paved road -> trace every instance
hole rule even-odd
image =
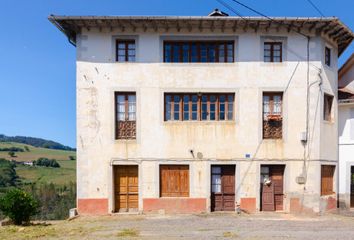
[[[90,236],[94,239],[100,236],[108,237],[110,232],[117,237],[116,231],[127,231],[126,237],[133,236],[138,239],[224,239],[248,239],[256,240],[279,239],[291,239],[312,240],[319,239],[324,240],[328,239],[333,240],[338,239],[342,240],[349,239],[354,239],[354,217],[348,216],[331,215],[311,217],[307,216],[295,216],[288,214],[261,214],[246,216],[239,216],[235,214],[216,214],[194,215],[173,215],[175,216],[163,215],[131,216],[114,216],[109,220],[104,222],[104,227],[94,234]],[[135,232],[136,234],[129,235],[129,231]],[[99,226],[96,222],[92,227]],[[84,221],[82,218],[77,221]],[[122,235],[118,235],[122,238]]]

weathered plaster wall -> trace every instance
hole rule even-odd
[[[308,67],[306,60],[307,39],[299,35],[284,33],[263,34],[259,33],[219,34],[182,33],[171,36],[164,33],[109,33],[91,29],[78,36],[77,51],[77,106],[78,170],[78,199],[100,199],[105,198],[109,200],[109,209],[113,210],[112,164],[139,164],[139,174],[140,208],[143,208],[143,198],[159,198],[158,164],[167,163],[190,163],[190,198],[207,198],[207,207],[210,207],[210,164],[222,162],[236,164],[236,189],[238,202],[243,198],[253,204],[255,198],[256,208],[259,209],[259,167],[261,163],[278,163],[287,164],[285,181],[286,201],[286,209],[290,209],[290,196],[299,198],[298,203],[313,210],[319,211],[320,175],[320,160],[334,165],[337,161],[337,145],[336,104],[334,104],[333,122],[327,123],[323,122],[323,91],[336,95],[336,58],[331,68],[323,67],[323,58],[324,40],[319,37],[311,37],[309,74],[310,92],[309,130],[310,134],[306,157],[312,161],[306,161],[307,181],[305,186],[296,183],[295,178],[303,172],[304,148],[300,140],[300,133],[306,130],[306,79]],[[227,122],[163,122],[163,92],[235,92],[235,121]],[[181,38],[181,34],[184,38],[197,39],[235,39],[235,50],[236,62],[228,64],[198,63],[162,63],[162,39],[171,38]],[[137,139],[127,141],[114,139],[114,91],[135,91],[137,96]],[[262,140],[262,91],[284,91],[283,116],[283,140]],[[136,38],[137,44],[137,63],[115,63],[115,38]],[[262,53],[262,40],[269,38],[280,37],[284,43],[284,63],[264,63]],[[203,154],[203,159],[199,161],[191,158],[190,149]],[[246,158],[245,154],[250,154],[250,158]]]
[[[339,180],[340,184],[339,189],[339,204],[340,208],[350,208],[350,197],[351,171],[351,167],[354,166],[354,107],[353,103],[339,104],[339,168]]]

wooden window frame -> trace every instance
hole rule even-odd
[[[325,66],[326,64],[329,68],[331,65],[331,48],[327,47],[325,47]]]
[[[334,189],[334,178],[335,170],[336,166],[332,165],[321,165],[321,183],[320,181],[321,187],[321,196],[326,196],[330,195],[335,194]]]
[[[136,41],[133,39],[116,39],[116,62],[135,62],[136,60]],[[119,61],[119,49],[118,47],[122,42],[125,46],[125,57],[124,55],[125,61]],[[129,53],[128,55],[129,49],[129,44],[134,44],[135,55],[134,56],[134,61],[129,61]]]
[[[324,93],[323,108],[323,120],[326,121],[331,122],[333,120],[332,117],[333,106],[334,96],[326,93]]]
[[[163,62],[168,63],[219,63],[219,52],[219,47],[222,43],[224,46],[224,61],[220,62],[222,63],[231,63],[235,62],[235,42],[231,40],[223,41],[170,41],[168,40],[163,42]],[[201,61],[201,55],[200,46],[203,44],[207,44],[207,46],[213,44],[215,45],[215,59],[214,61],[210,61],[209,53],[210,49],[210,48],[206,47],[207,55],[207,60],[204,62]],[[188,61],[183,61],[183,45],[188,45],[189,47],[188,53],[189,53],[188,57]],[[196,44],[197,52],[197,60],[196,62],[192,62],[192,44]],[[166,45],[170,43],[171,47],[170,51],[171,61],[169,62],[166,61]],[[174,57],[173,46],[177,46],[178,45],[179,46],[178,61],[176,62],[173,61]],[[227,46],[232,43],[232,61],[228,61],[228,50]]]
[[[282,126],[284,125],[283,124],[283,92],[263,92],[262,99],[262,131],[263,139],[281,139],[283,136],[283,126],[281,130],[281,137],[265,137],[265,129],[264,131],[265,126],[264,125],[265,121],[269,121],[269,119],[265,120],[264,98],[266,96],[270,97],[269,98],[269,111],[268,116],[271,116],[273,120],[281,121]],[[281,103],[280,110],[280,114],[278,114],[274,113],[274,97],[276,96],[280,96]]]
[[[274,60],[275,56],[274,58],[274,46],[279,45],[280,47],[280,61],[279,61],[280,63],[283,62],[283,43],[281,42],[264,42],[264,44],[263,61],[266,62],[264,59],[266,57],[265,52],[266,51],[265,47],[266,45],[270,45],[270,61],[268,62],[273,62],[274,64],[274,62],[278,63],[278,60],[277,62],[275,61]]]
[[[115,112],[115,139],[118,140],[126,140],[124,139],[132,140],[136,139],[136,132],[137,112],[137,99],[136,92],[115,92],[114,96]],[[135,134],[132,135],[127,137],[122,138],[124,137],[119,136],[119,122],[129,122],[127,121],[134,122],[135,124]],[[118,95],[124,95],[125,97],[125,120],[123,121],[118,119],[118,106],[117,108],[118,102]],[[128,99],[129,95],[135,95],[135,120],[129,120],[129,101]]]
[[[168,122],[171,121],[187,121],[192,122],[201,121],[234,121],[235,117],[235,93],[226,92],[228,93],[164,93],[164,121]],[[174,120],[174,96],[179,96],[180,98],[179,107],[180,111],[178,120]],[[192,121],[192,96],[196,96],[198,97],[197,106],[197,119]],[[210,99],[211,95],[216,97],[215,104],[215,120],[210,120]],[[202,119],[202,97],[207,95],[207,110],[208,114],[206,120]],[[184,119],[184,96],[189,95],[189,104],[188,102],[189,107],[188,111],[189,115],[189,119]],[[170,119],[166,119],[166,96],[171,96],[170,109]],[[225,96],[224,109],[224,119],[220,119],[220,96]],[[229,104],[232,103],[232,117],[233,118],[229,119]],[[228,97],[232,95],[233,101],[229,103]]]
[[[190,166],[187,164],[180,165],[168,164],[163,164],[159,166],[159,176],[160,196],[161,198],[170,197],[177,197],[175,198],[184,197],[189,197],[190,193]],[[164,181],[169,181],[172,179],[167,179],[167,180],[163,178],[163,171],[164,169],[177,171],[180,170],[178,178],[179,179],[173,179],[178,182],[173,183],[176,185],[180,184],[179,187],[178,192],[175,192],[169,191],[163,192],[163,188],[167,186],[164,183]],[[182,179],[182,171],[186,171],[187,169],[187,180],[186,178],[187,184],[187,189],[182,189],[182,183],[181,185]]]

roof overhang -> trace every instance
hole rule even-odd
[[[60,16],[50,15],[48,18],[56,27],[66,35],[71,43],[76,44],[76,34],[81,32],[83,28],[89,30],[92,28],[98,28],[100,29],[107,28],[112,31],[116,28],[123,32],[129,29],[135,32],[138,29],[145,31],[151,30],[156,32],[160,31],[164,31],[168,32],[171,28],[179,31],[187,31],[191,32],[194,29],[201,31],[208,29],[212,31],[219,28],[222,32],[231,31],[235,32],[241,29],[243,31],[268,31],[273,28],[277,30],[284,29],[288,31],[296,31],[304,34],[311,33],[326,35],[338,45],[338,56],[347,48],[354,38],[353,32],[337,18],[333,17],[327,18],[299,18],[275,17],[271,20],[263,17],[238,17],[230,16],[226,17],[204,16]]]

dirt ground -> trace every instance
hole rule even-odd
[[[284,239],[295,239],[308,240],[322,239],[341,240],[354,239],[354,214],[330,214],[323,216],[296,216],[289,214],[282,214],[276,213],[248,215],[227,214],[212,213],[214,214],[186,215],[118,215],[99,217],[79,217],[70,221],[57,221],[47,222],[47,227],[43,223],[27,227],[18,227],[12,226],[0,227],[0,239],[90,239],[157,239],[161,240],[170,239],[247,239],[251,240]]]

